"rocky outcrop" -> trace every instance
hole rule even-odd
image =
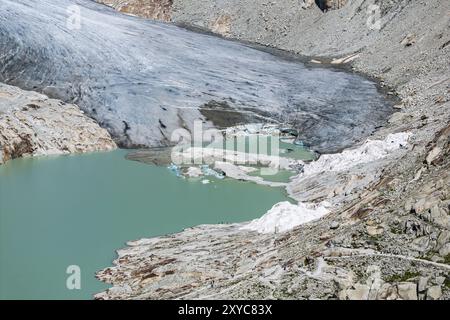
[[[325,200],[333,205],[328,215],[301,225],[290,231],[275,233],[260,233],[248,231],[241,225],[198,226],[174,235],[130,242],[128,247],[119,251],[115,266],[99,272],[98,278],[113,284],[112,288],[98,295],[99,299],[145,298],[248,298],[325,299],[450,299],[450,233],[449,229],[450,167],[448,126],[450,110],[449,74],[450,42],[448,30],[450,3],[444,0],[429,2],[398,0],[377,2],[361,0],[348,2],[342,8],[323,13],[310,1],[287,0],[283,1],[255,0],[206,1],[174,0],[172,21],[209,29],[222,14],[230,15],[228,36],[316,57],[314,63],[351,63],[352,68],[380,79],[392,94],[397,94],[402,101],[395,106],[397,112],[370,139],[385,142],[389,134],[408,133],[408,144],[375,159],[338,170],[316,170],[311,177],[299,175],[288,187],[297,200],[319,203]],[[354,150],[364,151],[357,159],[370,158],[370,152],[357,146]]]
[[[330,10],[336,10],[341,8],[346,5],[346,4],[348,0],[302,0],[304,5],[303,4],[304,9],[310,7],[314,2],[321,11],[326,12]]]
[[[209,28],[213,33],[219,34],[223,36],[228,37],[232,34],[230,33],[231,29],[231,16],[226,14],[222,14],[217,17],[214,21],[210,23]]]
[[[46,96],[35,92],[27,91],[0,83],[0,164],[8,160],[25,156],[77,153],[115,149],[116,145],[106,130],[99,127],[97,123],[83,114],[83,113],[76,105],[68,104],[58,100],[50,99]]]
[[[128,14],[137,15],[147,18],[158,20],[167,21],[171,21],[171,15],[173,0],[108,0],[97,0],[97,2],[110,6],[121,12]]]

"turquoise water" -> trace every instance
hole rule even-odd
[[[0,167],[0,299],[89,299],[107,286],[94,278],[95,271],[110,266],[115,256],[115,250],[124,246],[126,241],[177,232],[187,227],[205,223],[238,222],[249,220],[261,216],[277,202],[287,200],[284,190],[230,180],[214,180],[209,184],[175,177],[168,169],[125,160],[126,151],[119,150],[113,152],[71,156],[48,157],[14,160]],[[78,265],[81,269],[81,290],[67,290],[66,285],[66,268],[70,265]]]
[[[262,175],[260,169],[257,170],[249,173],[248,175],[253,176],[260,176],[264,178],[264,180],[274,182],[282,182],[286,183],[290,181],[290,178],[295,176],[299,173],[297,173],[287,170],[278,170],[277,174],[269,175]]]
[[[219,142],[205,143],[203,147],[231,150],[247,153],[255,153],[263,155],[272,155],[276,156],[287,157],[298,160],[305,160],[303,161],[315,160],[315,154],[305,147],[296,145],[292,143],[289,143],[279,140],[277,145],[272,150],[272,142],[277,137],[252,135],[253,136],[241,136],[229,138]],[[264,149],[260,149],[259,143],[262,139],[262,144]],[[252,142],[255,151],[249,147]]]

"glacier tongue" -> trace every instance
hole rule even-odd
[[[233,117],[245,123],[262,118],[281,122],[292,121],[300,134],[299,139],[305,141],[321,153],[339,150],[370,134],[375,128],[383,123],[392,109],[378,92],[375,84],[358,75],[327,68],[308,68],[298,61],[290,61],[269,53],[257,50],[248,45],[186,30],[173,25],[124,15],[104,6],[88,0],[1,0],[0,5],[0,80],[24,89],[42,92],[53,98],[76,104],[107,129],[123,147],[167,145],[174,130],[185,127],[192,133],[194,120],[205,120],[205,126],[211,126],[212,122]],[[70,8],[78,7],[80,15],[79,28],[70,28]],[[209,105],[211,117],[204,116],[205,108]]]

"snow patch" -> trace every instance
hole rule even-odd
[[[329,204],[325,202],[320,204],[306,203],[299,203],[296,205],[286,201],[275,204],[265,215],[264,214],[261,218],[251,221],[240,229],[256,231],[262,233],[266,233],[285,232],[297,226],[320,218],[329,213]]]
[[[390,134],[383,140],[373,140],[367,139],[365,143],[358,148],[345,150],[341,153],[335,154],[322,155],[319,159],[305,166],[303,176],[314,175],[326,171],[343,171],[357,165],[367,163],[387,157],[390,153],[407,145],[408,139],[412,134],[408,132],[402,132],[400,133]]]

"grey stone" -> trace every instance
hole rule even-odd
[[[431,217],[432,221],[442,227],[446,228],[450,226],[450,218],[444,210],[442,209],[436,204],[431,209]]]
[[[340,224],[338,222],[334,221],[330,224],[330,229],[335,229],[339,228]]]
[[[417,291],[417,286],[415,283],[407,282],[402,282],[398,284],[397,283],[398,294],[401,299],[406,300],[418,300]]]
[[[355,284],[353,289],[348,289],[346,292],[347,298],[350,300],[367,300],[369,296],[370,288],[369,286],[361,284]]]
[[[429,278],[427,277],[420,277],[419,279],[418,286],[418,288],[417,286],[419,292],[423,292],[427,289],[427,285]]]
[[[443,285],[446,279],[446,277],[440,276],[435,278],[437,279],[435,280],[436,284],[440,286]]]
[[[432,149],[427,156],[426,159],[427,164],[431,164],[438,158],[439,158],[443,150],[439,147],[436,147]]]
[[[442,247],[439,251],[439,255],[443,257],[444,257],[450,254],[450,243],[446,243],[446,244],[442,246]]]
[[[429,288],[428,287],[426,298],[428,300],[436,300],[440,299],[442,295],[442,291],[441,286],[435,285],[437,286],[433,286]]]

